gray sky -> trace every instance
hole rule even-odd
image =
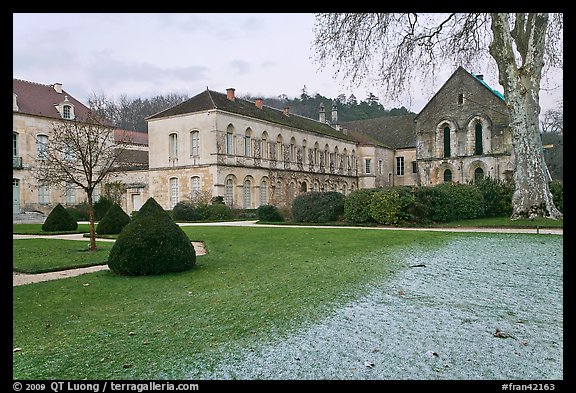
[[[253,96],[274,97],[284,94],[290,98],[299,97],[305,85],[309,95],[319,94],[334,99],[340,94],[354,94],[358,100],[365,100],[369,92],[381,97],[379,85],[367,85],[351,88],[348,82],[334,78],[334,70],[330,68],[319,69],[312,52],[314,17],[312,13],[181,14],[159,13],[85,13],[81,14],[63,13],[15,13],[13,17],[13,77],[43,84],[62,83],[65,90],[82,102],[95,93],[116,99],[124,93],[131,98],[177,93],[192,97],[207,88],[224,93],[226,88],[234,87],[238,96],[249,94]],[[403,106],[418,113],[430,97],[430,89],[419,95],[417,87],[411,103],[406,96],[399,98],[399,102],[390,103],[380,100],[386,109]],[[553,80],[561,86],[549,92],[541,91],[542,112],[557,107],[557,102],[562,96],[562,75]],[[475,73],[483,73],[485,81],[496,90],[503,91],[495,76],[484,70],[468,70]],[[440,87],[455,69],[449,67],[432,91]]]

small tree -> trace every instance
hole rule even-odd
[[[64,231],[75,231],[78,226],[77,222],[61,204],[57,204],[52,210],[46,219],[42,226],[42,230],[47,232]]]
[[[48,142],[44,147],[42,164],[34,171],[34,175],[41,184],[48,185],[73,186],[81,188],[86,194],[89,213],[90,231],[90,251],[96,251],[93,199],[94,188],[103,181],[114,166],[130,141],[128,133],[116,134],[114,128],[90,113],[86,118],[55,122]]]

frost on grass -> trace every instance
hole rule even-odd
[[[210,369],[195,365],[188,369],[187,377],[194,379],[505,379],[563,379],[563,237],[548,235],[501,235],[464,236],[435,251],[407,251],[404,257],[407,267],[419,264],[426,265],[417,269],[405,268],[392,279],[370,288],[358,299],[336,310],[331,316],[296,333],[255,348],[227,348]]]

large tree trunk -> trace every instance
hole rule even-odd
[[[504,88],[506,100],[510,115],[510,123],[515,160],[515,168],[514,172],[515,190],[512,199],[513,210],[512,219],[542,216],[555,219],[563,216],[555,206],[549,187],[540,134],[539,121],[539,94],[543,59],[545,36],[548,19],[547,14],[530,15],[527,19],[522,15],[517,15],[514,30],[510,29],[509,14],[492,14],[493,41],[490,45],[490,52],[498,66],[500,82]],[[514,42],[523,64],[518,68],[513,47]]]

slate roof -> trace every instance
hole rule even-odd
[[[77,118],[85,118],[89,112],[89,108],[68,93],[63,88],[60,94],[54,89],[54,85],[47,85],[13,78],[13,91],[17,96],[18,111],[13,112],[49,117],[49,118],[62,119],[61,115],[54,106],[64,102],[66,95],[70,103],[74,105],[74,113]]]
[[[409,115],[389,116],[364,120],[359,120],[347,122],[342,124],[343,127],[350,130],[348,134],[356,137],[359,143],[370,143],[370,139],[381,145],[395,149],[398,148],[414,148],[416,145],[416,125],[414,121],[416,114],[407,114]]]
[[[130,144],[148,146],[148,132],[141,132],[129,130],[119,129],[114,129],[114,137],[115,141],[125,140],[130,142]]]
[[[217,109],[228,112],[246,116],[298,129],[354,142],[355,141],[351,136],[343,134],[343,132],[335,129],[329,125],[313,119],[290,113],[287,115],[281,110],[264,105],[259,109],[254,102],[242,99],[236,97],[234,101],[228,99],[226,94],[213,91],[207,89],[201,93],[179,104],[146,118],[146,120],[152,120],[166,117]]]

